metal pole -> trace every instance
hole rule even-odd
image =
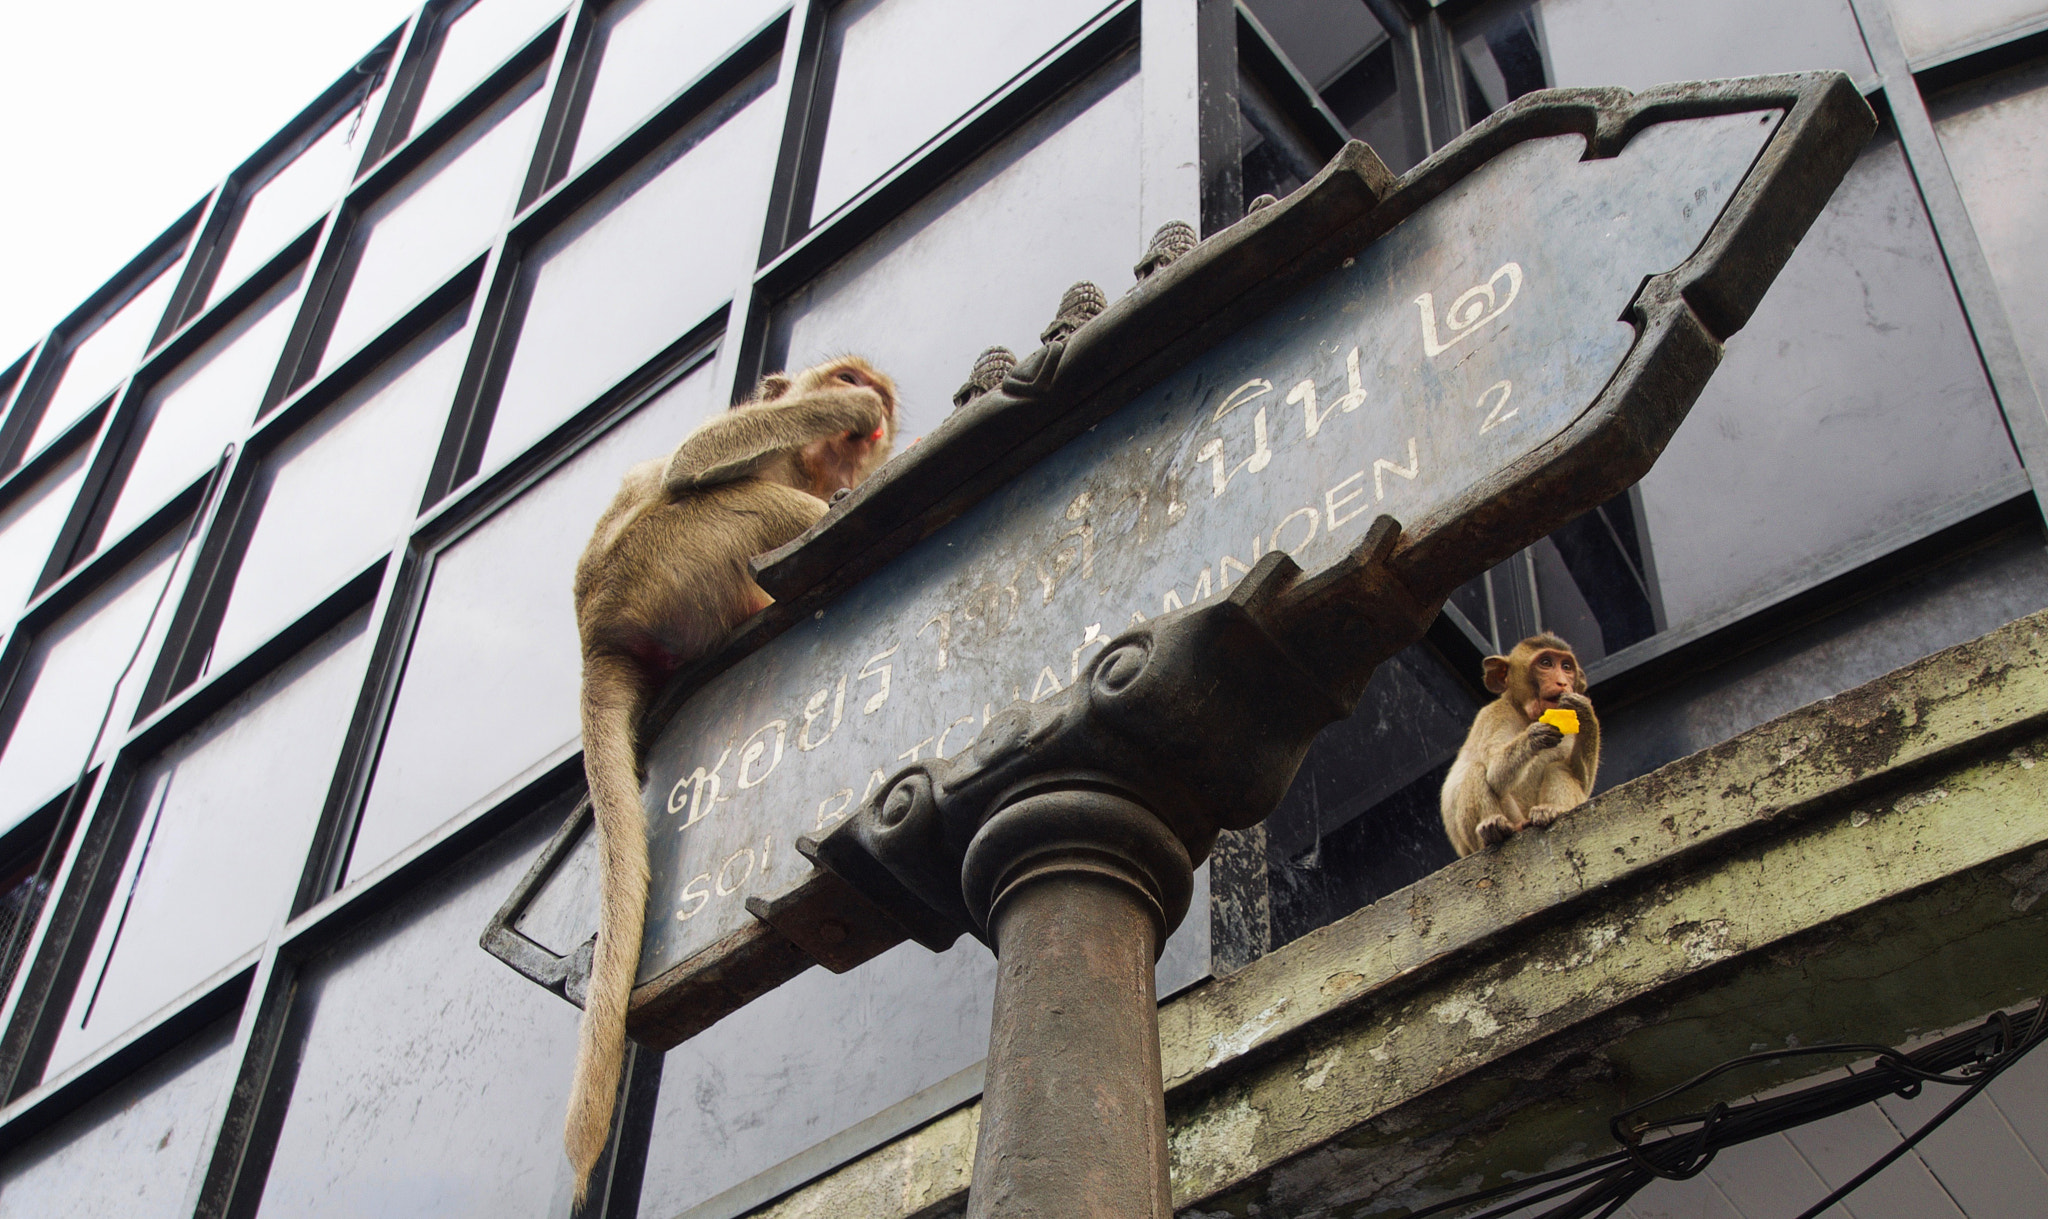
[[[981,1121],[967,1219],[1172,1219],[1154,968],[1164,938],[1186,911],[1192,869],[1184,847],[1151,813],[1123,797],[1085,790],[1044,793],[1009,806],[989,821],[970,847],[964,877],[970,900],[988,898],[990,937],[1000,958]]]

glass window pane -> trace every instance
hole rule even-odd
[[[362,383],[268,455],[253,494],[260,496],[260,512],[212,649],[211,668],[236,658],[311,607],[317,598],[389,550],[415,516],[463,364],[462,313],[456,313],[379,367]]]
[[[1113,300],[1133,284],[1131,268],[1147,245],[1139,211],[1140,90],[1132,56],[1060,100],[776,309],[770,332],[771,363],[799,367],[840,352],[861,352],[897,380],[902,402],[899,449],[943,420],[952,409],[951,398],[984,347],[1002,343],[1021,356],[1039,346],[1038,333],[1054,316],[1063,291],[1076,280],[1092,280]],[[1002,291],[990,291],[990,268],[1002,268]]]
[[[1270,945],[1285,944],[1424,877],[1457,858],[1442,829],[1439,796],[1451,760],[1471,725],[1474,701],[1427,644],[1404,649],[1377,668],[1353,715],[1319,732],[1283,800],[1264,824],[1270,884]]]
[[[169,619],[168,609],[158,614],[147,642],[124,681],[122,675],[164,586],[183,535],[182,528],[135,561],[37,637],[0,717],[0,723],[13,720],[4,749],[0,749],[0,831],[9,827],[75,779],[119,679],[120,687],[98,755],[104,758],[125,729]]]
[[[160,1058],[0,1160],[7,1214],[45,1219],[168,1219],[189,1214],[187,1192],[212,1149],[206,1141],[212,1117],[222,1103],[236,1066],[231,1049],[235,1020],[227,1017]]]
[[[603,195],[584,207],[533,249],[521,274],[527,305],[483,457],[485,469],[507,459],[708,316],[742,283],[750,269],[766,197],[780,113],[763,98],[753,101],[707,134],[696,128],[681,134]],[[764,71],[729,104],[765,88],[773,77]]]
[[[1616,85],[1633,90],[1666,82],[1831,68],[1865,79],[1874,74],[1847,0],[1623,0],[1493,0],[1455,25],[1469,119],[1472,123],[1527,91],[1548,86]]]
[[[0,620],[7,620],[29,598],[36,580],[48,562],[55,539],[73,505],[83,474],[89,446],[83,446],[0,513]]]
[[[576,742],[580,659],[569,591],[577,558],[629,466],[665,454],[715,406],[708,362],[438,557],[349,862],[349,879],[359,877],[537,763]]]
[[[308,1030],[258,1212],[265,1217],[408,1216],[536,1217],[567,1213],[568,1170],[560,1139],[580,1013],[477,948],[477,935],[563,817],[559,806],[544,810],[309,966],[297,999],[309,1009]]]
[[[140,825],[44,1076],[53,1077],[260,944],[274,923],[287,916],[361,683],[368,650],[367,611],[362,611],[257,683],[149,763],[128,795],[141,807]]]
[[[32,436],[28,451],[37,451],[83,415],[133,371],[163,315],[177,279],[175,262],[75,347]]]
[[[779,0],[750,0],[706,5],[697,0],[622,0],[606,7],[598,17],[592,51],[600,56],[598,72],[589,94],[575,148],[573,165],[579,167],[611,144],[618,136],[713,64],[783,6]]]
[[[346,111],[320,136],[255,191],[246,204],[208,295],[209,301],[219,298],[329,210],[351,179],[374,121],[374,104]]]
[[[136,427],[141,443],[101,537],[107,541],[119,536],[216,464],[226,443],[238,441],[253,420],[273,376],[293,320],[303,269],[291,274],[150,389]]]
[[[1863,154],[1748,323],[1727,345],[1725,360],[1650,475],[1640,485],[1666,615],[1673,628],[1700,623],[1824,566],[1838,552],[1912,526],[1913,519],[1978,495],[2019,470],[1898,141],[1883,133]]]
[[[1916,63],[1951,51],[1961,51],[2001,41],[2002,37],[2025,27],[2038,27],[2047,16],[2038,0],[1915,0],[1888,0],[1896,27],[1910,60]]]
[[[1315,176],[1325,161],[1313,142],[1281,109],[1279,99],[1265,83],[1251,74],[1240,71],[1238,81],[1239,128],[1242,172],[1241,203],[1247,208],[1261,193],[1283,198]]]
[[[320,364],[323,371],[334,366],[489,243],[508,217],[528,166],[535,125],[541,110],[537,73],[467,128],[403,183],[370,206],[350,237],[354,269]]]
[[[669,1219],[979,1062],[986,1055],[995,981],[994,958],[980,942],[965,939],[943,954],[907,943],[843,976],[813,969],[747,1005],[743,1016],[725,1020],[667,1053],[638,1214],[645,1219]],[[934,1099],[930,1112],[906,1116],[906,1129],[980,1091],[978,1078],[960,1095]],[[891,1013],[886,1019],[820,1019],[825,1012]]]
[[[987,0],[969,5],[944,0],[857,0],[832,9],[825,53],[837,63],[811,218],[824,218],[1103,9],[1102,0]]]
[[[423,127],[529,41],[546,23],[565,9],[564,0],[480,0],[461,13],[447,29],[415,118],[414,130]]]
[[[1411,124],[1395,67],[1396,43],[1360,0],[1257,0],[1249,6],[1272,39],[1350,133],[1368,143],[1396,173],[1412,167],[1427,151],[1419,147],[1420,124]]]
[[[2023,71],[2003,74],[1937,99],[1931,106],[1939,137],[2004,302],[2006,313],[2037,389],[2048,389],[2048,286],[2041,273],[2048,265],[2048,229],[2042,225],[2042,200],[2048,196],[2048,69],[2038,64]]]

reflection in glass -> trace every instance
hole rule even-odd
[[[1935,99],[1930,106],[1945,155],[1957,182],[2037,391],[2048,390],[2048,283],[2041,271],[2048,266],[2048,228],[2041,223],[2042,182],[2048,179],[2048,70],[2039,65],[2002,74]]]
[[[34,453],[82,416],[133,371],[162,317],[177,279],[175,263],[161,273],[74,348],[57,385],[47,398],[47,404],[26,451]]]
[[[994,959],[981,943],[966,938],[942,954],[906,943],[842,976],[814,969],[747,1005],[745,1019],[725,1020],[666,1054],[639,1214],[647,1218],[674,1216],[978,1062],[986,1055],[994,989]],[[820,1019],[826,1013],[891,1013],[887,1018]],[[904,1122],[907,1127],[959,1102],[958,1096]]]
[[[1701,623],[1761,595],[1782,595],[1787,585],[1897,531],[1925,529],[1914,521],[1963,510],[2016,477],[2019,469],[1898,141],[1882,132],[1858,161],[1745,327],[1728,341],[1725,360],[1652,472],[1640,485],[1663,603],[1673,628]]]
[[[308,609],[318,597],[389,550],[416,513],[463,361],[463,344],[449,340],[461,332],[464,313],[457,312],[375,370],[362,383],[267,455],[252,492],[260,511],[213,645],[211,668],[232,661]]]
[[[519,774],[576,741],[580,661],[569,591],[577,558],[629,466],[665,454],[713,407],[711,366],[707,362],[438,557],[350,857],[347,876],[354,881]]]
[[[1863,80],[1873,72],[1848,0],[1718,0],[1708,5],[1685,0],[1492,0],[1459,19],[1453,28],[1469,122],[1474,122],[1528,91],[1549,86],[1615,85],[1634,90],[1661,83],[1835,67]]]
[[[623,0],[606,6],[596,20],[592,52],[599,56],[596,80],[590,89],[575,146],[573,165],[580,167],[653,109],[715,63],[783,6],[779,0],[748,0],[706,5],[698,0]]]
[[[1239,73],[1239,126],[1242,172],[1242,205],[1247,206],[1262,193],[1282,198],[1308,181],[1320,168],[1324,160],[1308,136],[1291,123],[1264,84],[1249,73]]]
[[[423,127],[519,49],[565,8],[565,0],[478,0],[460,14],[446,30],[414,119],[414,130]]]
[[[363,108],[353,108],[341,114],[326,131],[254,191],[246,204],[207,297],[210,302],[220,297],[330,209],[351,178],[374,120],[374,101]]]
[[[578,1010],[511,971],[477,947],[477,935],[565,813],[553,805],[439,877],[308,967],[296,997],[306,1029],[294,1083],[257,1213],[265,1218],[354,1216],[490,1216],[497,1219],[558,1215],[557,1187],[568,1175],[561,1153],[561,1127],[576,1039]]]
[[[1450,601],[1486,639],[1489,650],[1504,654],[1518,641],[1540,631],[1554,632],[1572,643],[1581,661],[1589,665],[1662,630],[1662,603],[1651,555],[1642,542],[1641,512],[1634,492],[1627,492],[1564,525],[1547,538],[1456,590]]]
[[[82,479],[89,446],[82,445],[64,461],[0,512],[0,615],[9,618],[28,598],[51,556],[51,549],[71,507]]]
[[[534,248],[521,271],[524,317],[482,460],[487,469],[513,455],[700,322],[732,294],[751,268],[754,246],[733,236],[758,225],[765,203],[779,113],[759,96],[772,81],[772,71],[762,71],[698,125],[680,134],[609,190],[578,211]]]
[[[1962,53],[2001,41],[2026,29],[2040,28],[2044,17],[2040,0],[1969,0],[1960,4],[1953,0],[1888,0],[1895,26],[1909,58],[1916,67],[1926,60]]]
[[[840,352],[861,352],[897,380],[903,404],[898,450],[942,421],[951,410],[951,397],[984,347],[1000,343],[1021,354],[1034,350],[1066,287],[1081,278],[1097,283],[1113,301],[1133,284],[1131,267],[1146,246],[1138,204],[1140,93],[1134,56],[1124,58],[1052,105],[809,285],[780,304],[770,324],[769,367],[800,367]],[[1001,291],[991,291],[991,269],[1001,269]]]
[[[186,1196],[210,1149],[205,1139],[234,1074],[234,1019],[227,1016],[175,1048],[0,1159],[7,1214],[48,1219],[169,1219],[190,1214]]]
[[[11,724],[4,749],[0,749],[0,832],[76,779],[104,714],[109,729],[96,755],[103,758],[127,725],[170,615],[159,613],[132,671],[120,680],[163,588],[183,530],[162,541],[38,635],[0,713],[0,724]],[[110,715],[107,708],[118,679],[121,684]]]
[[[328,338],[320,366],[323,372],[350,354],[454,270],[485,247],[507,219],[527,169],[534,131],[542,107],[537,92],[541,77],[535,73],[396,187],[371,205],[351,233],[348,259],[354,270],[346,279],[347,294]]]
[[[1249,6],[1270,37],[1348,131],[1371,146],[1396,173],[1410,168],[1426,154],[1400,91],[1395,60],[1396,44],[1365,5],[1355,0],[1257,0]],[[1247,175],[1251,173],[1251,151],[1246,151]]]
[[[365,610],[303,651],[167,748],[142,770],[128,796],[140,810],[139,826],[51,1057],[47,1074],[56,1075],[260,944],[274,923],[286,916],[304,866],[306,850],[326,796],[368,657]]]
[[[836,72],[810,218],[815,224],[1105,8],[1101,0],[990,0],[962,5],[950,0],[854,0],[831,10],[825,53]]]
[[[1244,946],[1253,954],[1284,944],[1421,879],[1457,858],[1443,831],[1438,797],[1450,762],[1471,723],[1474,701],[1427,644],[1405,648],[1376,669],[1353,715],[1319,732],[1281,803],[1264,824],[1271,915],[1269,944],[1254,942]]]
[[[104,542],[115,539],[213,466],[227,443],[238,440],[254,418],[272,378],[293,318],[304,268],[292,272],[206,344],[151,387],[135,426],[140,445],[102,534]]]

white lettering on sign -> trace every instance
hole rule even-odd
[[[1512,383],[1507,380],[1500,380],[1481,393],[1477,405],[1484,406],[1489,398],[1497,394],[1493,407],[1486,416],[1479,429],[1481,435],[1517,415],[1519,408],[1502,413],[1512,393]]]
[[[1408,441],[1408,451],[1409,463],[1405,468],[1386,458],[1376,459],[1373,465],[1373,473],[1376,501],[1383,501],[1385,497],[1383,474],[1392,473],[1406,480],[1413,481],[1418,475],[1420,466],[1417,451],[1417,439],[1411,436]]]
[[[722,782],[718,774],[732,751],[729,745],[721,754],[716,764],[708,770],[700,765],[673,786],[667,802],[668,811],[672,816],[687,806],[691,812],[681,829],[693,824],[712,811],[714,805],[727,799],[722,793]]]
[[[1517,262],[1508,262],[1495,271],[1485,282],[1464,291],[1451,302],[1444,319],[1444,329],[1449,337],[1440,340],[1432,292],[1423,292],[1413,302],[1420,308],[1423,343],[1426,355],[1433,358],[1474,333],[1482,326],[1503,314],[1515,301],[1522,285],[1523,271]],[[1498,294],[1495,286],[1505,279],[1506,295]]]
[[[1329,413],[1339,409],[1347,413],[1357,409],[1365,401],[1367,393],[1362,384],[1359,366],[1359,349],[1354,345],[1346,356],[1348,391],[1333,400],[1328,407],[1318,410],[1316,383],[1311,379],[1303,379],[1290,392],[1286,399],[1287,404],[1302,403],[1304,414],[1305,436],[1311,439],[1317,435]]]

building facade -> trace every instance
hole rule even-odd
[[[1450,864],[1435,795],[1475,706],[1479,658],[1543,627],[1578,646],[1606,723],[1605,789],[2048,606],[2041,498],[2027,471],[2048,467],[2048,191],[2048,9],[2035,0],[1317,0],[1076,2],[432,0],[30,351],[0,371],[0,615],[0,874],[7,932],[0,1028],[0,1215],[568,1214],[559,1136],[578,1013],[479,950],[476,937],[581,794],[570,570],[618,477],[779,368],[857,350],[898,379],[906,439],[935,427],[984,346],[1027,351],[1074,280],[1123,292],[1152,232],[1175,219],[1215,233],[1358,137],[1401,173],[1527,91],[1833,68],[1852,77],[1882,125],[1647,479],[1459,592],[1426,641],[1381,668],[1356,715],[1323,734],[1279,813],[1218,855],[1161,966],[1161,994],[1210,985]],[[639,1055],[594,1215],[731,1219],[959,1110],[979,1093],[994,963],[976,943],[936,955],[907,944],[843,977],[814,970],[665,1056]],[[565,953],[589,931],[585,908],[530,910],[520,930]]]

